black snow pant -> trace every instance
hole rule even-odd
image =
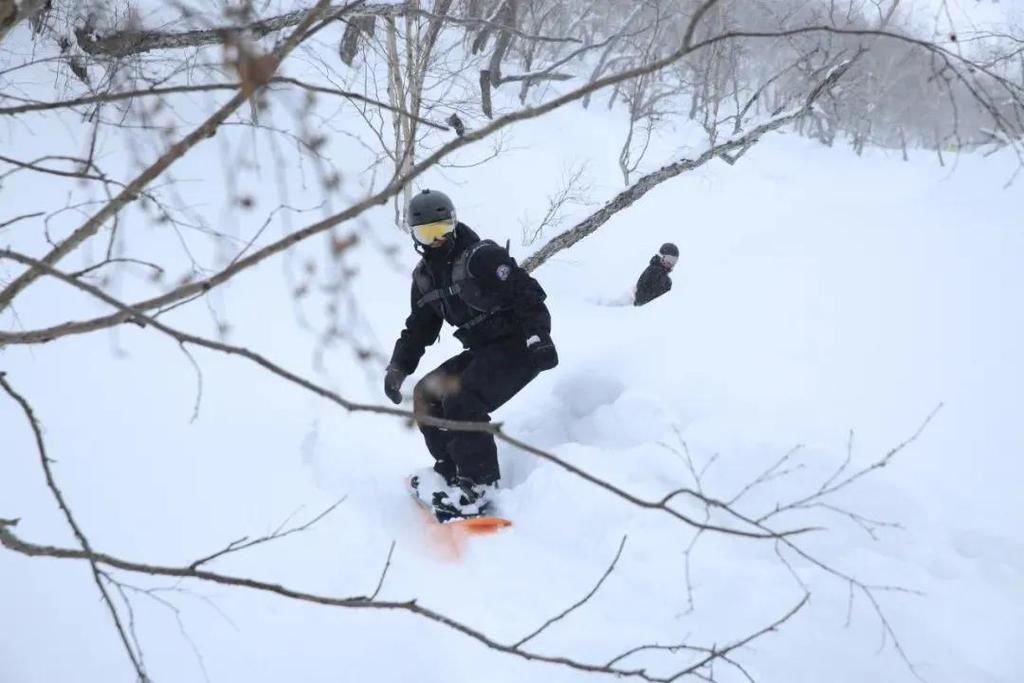
[[[451,420],[484,422],[490,420],[489,414],[504,404],[537,376],[522,338],[516,336],[464,351],[446,361],[419,381],[414,390],[414,410],[418,413]],[[449,430],[421,424],[420,428],[429,451],[435,460],[434,470],[450,481],[457,475],[482,484],[495,483],[500,477],[495,440],[490,433]]]

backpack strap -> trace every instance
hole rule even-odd
[[[482,248],[490,246],[501,248],[492,240],[487,239],[478,241],[465,250],[454,263],[452,269],[452,278],[453,284],[447,287],[428,289],[429,283],[425,275],[422,271],[422,262],[415,273],[422,295],[415,303],[418,308],[447,298],[459,296],[463,288],[463,283],[474,278],[469,267],[471,259]],[[482,323],[492,316],[497,311],[486,311],[477,314],[458,327],[459,332],[470,329]]]
[[[444,298],[457,296],[461,288],[458,283],[448,287],[434,289],[427,292],[417,300],[416,307],[421,307]]]
[[[458,331],[461,332],[471,329],[488,319],[495,313],[493,312],[481,312],[458,327]]]
[[[452,281],[457,285],[466,280],[473,278],[470,268],[470,263],[473,257],[481,248],[489,246],[499,246],[490,239],[484,239],[473,244],[462,253],[453,265],[452,276]]]

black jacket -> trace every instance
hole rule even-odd
[[[650,263],[637,281],[634,305],[638,306],[643,305],[669,291],[673,285],[669,275],[669,270],[665,268],[659,255],[655,255],[651,259]]]
[[[471,328],[457,330],[455,334],[465,348],[474,348],[497,340],[515,336],[525,339],[533,335],[549,337],[551,325],[550,314],[544,302],[546,295],[539,283],[520,267],[504,248],[496,245],[487,245],[478,249],[468,264],[470,274],[479,285],[501,303],[501,308]],[[479,314],[457,296],[446,297],[435,305],[418,304],[424,293],[414,280],[411,287],[411,312],[395,345],[390,364],[408,375],[415,371],[426,348],[438,338],[443,322],[460,327]],[[468,226],[458,223],[452,244],[436,249],[425,248],[421,260],[434,288],[443,288],[452,285],[452,271],[454,263],[467,248],[481,240]]]

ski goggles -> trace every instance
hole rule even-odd
[[[674,268],[678,260],[678,256],[662,254],[660,257],[664,265],[669,268]]]
[[[418,243],[428,246],[439,240],[443,239],[454,231],[455,225],[455,219],[448,219],[414,226],[411,228],[414,238]]]

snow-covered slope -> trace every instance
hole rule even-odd
[[[819,506],[785,515],[772,528],[824,527],[797,540],[806,552],[866,584],[905,587],[921,595],[879,590],[876,597],[908,660],[927,681],[1012,683],[1024,679],[1024,571],[1022,425],[1024,249],[1020,185],[1004,189],[1014,158],[965,156],[944,168],[923,152],[910,160],[872,150],[862,158],[788,135],[769,137],[734,167],[717,162],[667,184],[535,273],[548,290],[562,365],[541,377],[497,414],[509,433],[650,501],[685,485],[727,501],[792,449],[790,474],[763,482],[736,501],[735,508],[754,517],[813,493],[852,452],[851,472],[870,465],[913,434],[940,402],[944,404],[921,434],[889,463],[825,501],[868,518],[903,523],[870,535],[849,517]],[[695,531],[662,512],[639,508],[555,466],[503,444],[504,508],[515,528],[450,549],[438,546],[401,488],[402,477],[428,460],[417,434],[395,419],[346,413],[237,359],[198,350],[203,400],[195,421],[196,375],[174,342],[129,326],[113,335],[79,337],[0,355],[8,379],[31,399],[44,426],[56,474],[96,549],[152,563],[186,564],[241,537],[270,533],[287,519],[299,524],[337,500],[345,501],[311,530],[216,561],[215,568],[337,597],[373,593],[393,541],[395,546],[380,599],[410,600],[463,621],[501,643],[514,643],[581,598],[596,584],[626,538],[617,566],[591,600],[528,644],[532,651],[600,664],[640,644],[722,646],[760,630],[788,612],[809,588],[812,600],[783,626],[734,654],[757,681],[913,681],[870,601],[846,581],[783,549],[771,542]],[[129,594],[147,665],[156,681],[519,680],[580,681],[587,673],[493,652],[445,627],[405,613],[328,609],[235,589],[119,575],[126,582],[161,592]],[[134,676],[84,565],[18,556],[0,551],[0,682],[129,681]],[[567,163],[588,161],[595,200],[618,191],[616,122],[574,109],[513,130],[513,151],[478,169],[445,171],[422,182],[450,190],[465,221],[487,236],[518,245],[522,215],[538,216]],[[290,368],[311,373],[313,340],[297,326],[279,264],[271,263],[210,298],[232,323],[232,337]],[[380,211],[351,229],[371,237],[352,253],[362,338],[374,338],[385,354],[404,319],[413,251]],[[5,397],[0,406],[0,517],[20,516],[19,534],[41,543],[74,543],[46,490],[24,415]],[[671,294],[642,309],[618,305],[649,257],[667,239],[683,252]],[[315,377],[348,398],[383,403],[380,373],[336,348]],[[86,315],[92,303],[44,283],[18,309],[24,327]],[[679,670],[694,652],[644,651],[621,663],[659,675]],[[208,333],[212,323],[201,303],[166,316],[172,324]],[[439,363],[457,348],[446,333],[417,374]],[[19,227],[0,234],[4,244],[38,244]],[[687,152],[665,137],[656,161]],[[743,673],[720,664],[714,672],[720,681],[743,680]],[[703,520],[703,509],[683,496],[677,510]],[[202,177],[202,157],[183,166],[182,177]],[[398,245],[397,257],[385,256],[379,245]],[[719,511],[712,522],[737,524]]]

